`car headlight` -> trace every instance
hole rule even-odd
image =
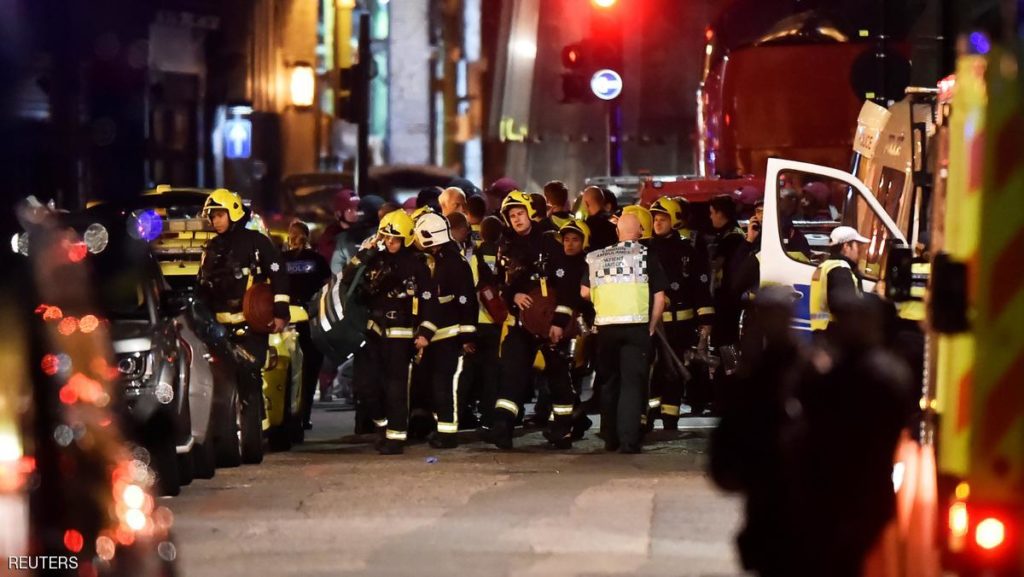
[[[136,387],[143,386],[152,373],[153,357],[153,352],[136,352],[126,354],[118,355],[117,366],[118,371],[122,379],[127,382],[129,386]]]

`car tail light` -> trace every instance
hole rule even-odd
[[[988,517],[981,521],[977,526],[975,530],[975,542],[982,548],[988,550],[993,550],[1004,544],[1006,537],[1006,528],[1003,522],[993,517]]]

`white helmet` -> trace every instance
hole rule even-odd
[[[422,248],[427,248],[440,245],[452,241],[450,225],[447,219],[441,215],[433,212],[428,212],[421,215],[416,219],[414,227],[415,240],[417,245]]]

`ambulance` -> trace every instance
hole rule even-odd
[[[819,165],[772,158],[767,163],[760,260],[761,283],[790,285],[800,296],[794,329],[810,331],[809,289],[812,273],[827,253],[813,247],[806,263],[785,252],[782,235],[814,225],[818,230],[850,225],[871,241],[857,266],[869,289],[896,301],[902,317],[919,325],[924,343],[920,421],[895,454],[893,479],[899,514],[866,564],[865,575],[936,577],[948,571],[961,575],[1024,576],[1024,145],[1024,99],[1016,55],[975,34],[965,38],[968,49],[958,58],[956,74],[930,89],[909,89],[906,99],[885,109],[869,103],[862,110],[855,137],[854,174]],[[811,182],[819,194],[794,204],[790,191],[807,191]]]

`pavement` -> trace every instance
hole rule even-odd
[[[348,576],[485,577],[582,576],[740,576],[732,538],[741,520],[740,501],[717,491],[704,474],[709,421],[692,419],[691,428],[680,432],[655,431],[641,455],[605,454],[602,442],[591,433],[569,452],[549,451],[537,430],[516,438],[516,450],[505,453],[479,441],[475,433],[460,434],[464,443],[456,450],[439,451],[424,444],[412,445],[402,456],[379,457],[370,445],[371,437],[351,435],[353,413],[335,404],[318,404],[306,442],[289,452],[269,454],[262,465],[218,470],[215,479],[194,481],[180,496],[162,501],[174,511],[180,575],[185,577]]]

